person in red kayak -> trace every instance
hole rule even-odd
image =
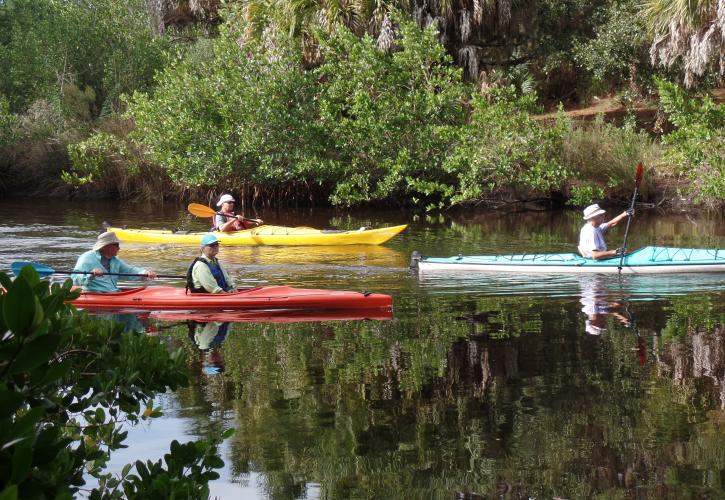
[[[253,228],[263,224],[262,219],[252,219],[246,218],[242,215],[237,215],[234,210],[235,199],[229,194],[222,194],[216,205],[221,209],[214,218],[214,230],[225,232],[244,230]]]
[[[580,239],[578,248],[581,255],[586,258],[591,258],[596,260],[610,258],[621,255],[621,249],[612,250],[608,250],[604,239],[604,235],[610,228],[615,226],[626,217],[630,216],[634,213],[628,210],[621,213],[608,222],[604,222],[604,218],[605,210],[601,209],[598,204],[594,204],[587,207],[583,212],[586,223],[581,229],[580,234]]]
[[[187,272],[187,289],[192,293],[215,293],[232,292],[236,291],[236,284],[220,263],[216,257],[219,251],[219,242],[217,238],[214,234],[208,234],[201,238],[201,255],[194,260]]]
[[[117,284],[118,276],[110,276],[106,273],[124,273],[144,275],[137,277],[128,277],[124,279],[156,279],[156,272],[130,265],[117,257],[120,247],[120,241],[114,232],[104,232],[98,236],[96,242],[91,250],[84,253],[79,257],[74,267],[74,271],[82,271],[91,274],[72,274],[71,277],[74,284],[82,287],[83,292],[115,292],[120,291]]]

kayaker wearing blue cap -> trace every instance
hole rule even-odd
[[[221,232],[244,230],[259,226],[264,222],[260,219],[251,219],[235,214],[234,209],[235,199],[229,194],[222,194],[216,206],[221,209],[214,219],[214,229]]]
[[[604,237],[604,235],[610,228],[615,226],[624,218],[633,214],[630,210],[625,211],[620,214],[608,222],[604,222],[604,216],[605,210],[601,209],[598,204],[592,204],[584,209],[583,214],[587,223],[581,228],[579,246],[578,248],[581,255],[586,258],[591,258],[596,260],[610,258],[621,255],[621,249],[612,250],[608,250]]]
[[[187,289],[193,293],[212,293],[233,292],[237,289],[234,281],[224,269],[216,258],[219,251],[219,242],[216,236],[212,234],[207,234],[201,238],[201,256],[197,257],[188,269],[187,276]]]
[[[81,286],[84,292],[115,292],[119,291],[117,284],[118,276],[110,276],[106,273],[123,273],[145,275],[137,277],[126,277],[125,279],[133,280],[144,279],[156,279],[156,272],[130,265],[117,257],[120,247],[120,241],[114,232],[104,232],[98,236],[96,242],[91,250],[84,253],[79,257],[74,267],[74,271],[80,271],[92,274],[71,274],[72,280],[75,285]]]

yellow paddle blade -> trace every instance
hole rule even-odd
[[[188,212],[195,216],[200,217],[206,217],[204,218],[213,217],[216,213],[216,211],[209,207],[196,203],[190,203],[187,208]]]

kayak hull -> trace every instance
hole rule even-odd
[[[284,286],[257,287],[232,293],[216,294],[187,294],[185,288],[161,287],[136,288],[113,293],[82,293],[80,297],[70,302],[77,307],[85,309],[134,310],[229,310],[233,311],[279,309],[294,310],[343,309],[347,310],[368,309],[381,309],[390,310],[392,306],[392,297],[388,295],[361,292],[295,288]]]
[[[419,258],[417,265],[420,272],[498,272],[575,274],[592,273],[619,274],[620,257],[598,260],[584,258],[571,252],[561,254],[533,254],[474,256],[461,256],[445,258]],[[656,274],[725,272],[725,250],[717,249],[694,249],[650,246],[642,248],[626,255],[622,263],[621,274]]]
[[[352,231],[322,230],[306,227],[291,227],[264,225],[252,229],[233,232],[214,232],[221,245],[255,246],[264,245],[278,246],[309,245],[381,245],[404,230],[408,225],[401,225],[376,229],[361,229]],[[190,244],[199,245],[201,238],[208,232],[185,232],[162,230],[125,229],[112,227],[107,230],[114,232],[122,242],[133,243],[178,244]]]

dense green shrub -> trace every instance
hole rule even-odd
[[[337,183],[330,199],[334,204],[351,205],[363,202],[413,198],[429,195],[427,184],[429,180],[437,181],[441,175],[443,165],[453,146],[466,117],[462,102],[467,98],[468,88],[462,81],[462,72],[453,66],[451,58],[447,56],[432,27],[422,30],[398,16],[399,34],[396,51],[389,55],[378,48],[376,42],[368,37],[359,38],[346,30],[338,30],[334,36],[322,39],[322,55],[324,62],[315,72],[319,82],[319,122],[326,135],[329,146],[324,152],[325,162],[334,174]]]
[[[134,474],[131,465],[126,466],[118,478],[104,470],[112,451],[122,447],[127,433],[121,429],[121,422],[133,422],[161,415],[152,405],[155,394],[189,384],[185,359],[180,351],[170,353],[157,339],[140,334],[124,333],[122,325],[109,321],[93,320],[65,302],[77,296],[70,283],[49,285],[29,266],[14,281],[0,272],[0,285],[5,290],[0,296],[0,399],[0,488],[0,497],[6,500],[21,498],[71,498],[85,483],[86,473],[96,479],[100,485],[89,493],[90,498],[172,498],[201,498],[209,496],[207,482],[219,476],[213,469],[224,465],[217,453],[218,439],[182,445],[174,441],[164,463],[136,461]]]
[[[456,180],[449,185],[450,202],[456,203],[505,196],[511,200],[524,199],[534,196],[547,196],[562,189],[570,173],[566,166],[561,162],[561,130],[557,127],[545,126],[534,120],[530,112],[534,109],[535,98],[531,95],[517,97],[512,88],[491,88],[485,96],[475,97],[472,102],[473,112],[470,122],[461,128],[460,143],[445,165],[445,171]]]
[[[169,42],[153,35],[146,2],[139,0],[120,2],[109,0],[94,0],[87,2],[59,2],[52,0],[8,0],[0,3],[0,66],[0,93],[8,98],[11,112],[24,113],[35,100],[43,99],[53,102],[68,96],[67,84],[74,84],[76,88],[93,93],[94,101],[93,113],[96,117],[104,107],[109,110],[113,101],[123,92],[149,88],[155,72],[163,63]]]
[[[640,84],[645,82],[641,79],[651,73],[648,63],[648,42],[642,20],[638,14],[639,6],[637,2],[632,0],[616,0],[596,13],[594,37],[582,39],[574,45],[573,54],[576,61],[588,71],[592,78],[593,90],[606,92],[619,88],[624,84]]]
[[[691,96],[679,86],[663,80],[657,81],[661,104],[676,129],[663,137],[663,142],[671,147],[667,149],[667,157],[677,166],[677,173],[689,179],[687,195],[713,206],[722,205],[725,200],[725,119],[725,105],[714,103],[709,96],[699,99]]]

